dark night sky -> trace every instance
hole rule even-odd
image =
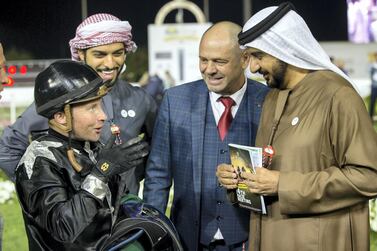
[[[20,1],[9,1],[1,6],[0,25],[0,41],[4,42],[5,52],[13,47],[31,52],[35,59],[61,58],[70,56],[68,42],[74,35],[76,28],[81,21],[81,0],[24,0]],[[298,12],[305,20],[316,38],[321,41],[347,40],[346,0],[292,0]],[[147,46],[147,25],[153,22],[158,9],[170,0],[88,0],[88,15],[103,12],[111,13],[123,20],[128,20],[133,27],[134,39],[139,46]],[[222,20],[230,20],[242,25],[243,23],[242,0],[210,0],[210,22],[216,22]],[[276,5],[284,1],[260,0],[252,0],[253,13],[267,6]],[[185,21],[194,21],[193,16],[185,11]],[[168,15],[167,21],[171,23],[174,19],[174,12]],[[194,0],[197,5],[202,8],[204,0]]]

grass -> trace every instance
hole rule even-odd
[[[27,238],[24,226],[22,214],[20,206],[16,197],[13,198],[13,199],[3,204],[0,204],[0,214],[4,220],[4,226],[2,240],[2,250],[7,251],[27,251],[28,247]],[[0,133],[2,133],[4,127],[8,125],[10,120],[10,109],[7,107],[0,107]],[[16,107],[16,116],[19,116],[27,107]],[[6,180],[6,175],[0,170],[0,180]]]
[[[18,203],[17,199],[13,199],[13,200],[9,202],[4,204],[0,204],[0,213],[4,219],[3,248],[4,251],[27,251],[28,249],[27,239],[24,227],[21,209]],[[377,233],[370,230],[370,251],[377,251]],[[9,114],[2,116],[7,113],[10,109],[0,108],[1,120],[3,121],[7,119],[9,120]],[[366,98],[365,101],[367,107],[369,107],[369,98]],[[17,108],[17,115],[24,110],[21,108]],[[0,179],[6,177],[0,170]],[[374,127],[377,132],[377,121],[374,122]],[[169,205],[171,204],[172,194],[170,194],[169,199]],[[170,213],[170,206],[167,210],[167,215],[171,214]],[[1,127],[0,131],[2,131]]]
[[[377,233],[372,231],[370,231],[370,250],[373,251],[377,251]]]
[[[10,202],[4,204],[0,204],[0,212],[2,216],[3,214],[4,220],[3,247],[2,247],[4,251],[13,251],[11,250],[20,251],[28,251],[27,237],[25,232],[21,209],[16,198]]]

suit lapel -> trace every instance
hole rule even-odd
[[[193,179],[195,199],[197,212],[199,212],[200,206],[200,198],[201,190],[202,174],[203,152],[204,137],[205,123],[206,111],[208,99],[208,90],[203,80],[202,84],[197,86],[197,87],[194,91],[194,95],[192,95],[191,106],[191,118],[192,126],[191,124],[192,140],[192,147]]]
[[[105,113],[106,113],[108,121],[109,120],[113,119],[114,116],[113,111],[112,101],[111,97],[111,93],[109,93],[103,97],[102,100],[103,105]]]

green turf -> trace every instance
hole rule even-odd
[[[372,231],[370,231],[370,250],[373,251],[377,251],[377,233]]]
[[[26,234],[24,228],[23,220],[21,210],[17,200],[13,199],[12,201],[4,204],[0,204],[0,214],[3,216],[4,220],[3,246],[2,250],[7,251],[27,251],[28,247]]]

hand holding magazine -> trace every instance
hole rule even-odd
[[[248,172],[255,173],[255,168],[262,167],[262,148],[257,147],[253,147],[235,144],[229,144],[231,163],[237,174],[244,172]],[[240,181],[236,190],[237,199],[240,206],[245,208],[265,214],[267,213],[265,205],[263,196],[256,194],[250,192],[246,184],[245,184]]]

